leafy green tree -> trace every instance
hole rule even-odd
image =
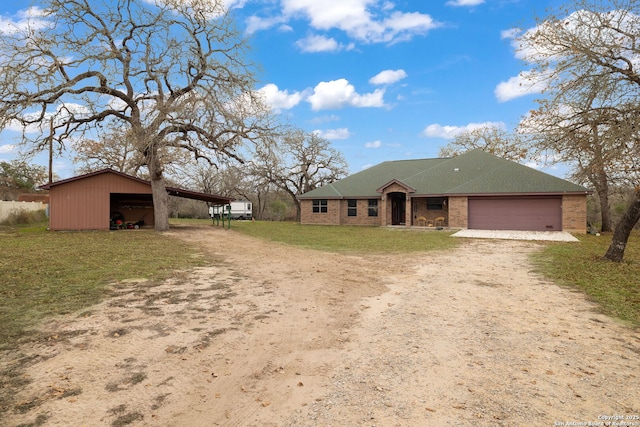
[[[23,161],[17,160],[9,162],[0,162],[0,195],[2,200],[11,199],[15,199],[20,192],[31,192],[35,191],[36,187],[46,183],[48,176],[46,168],[38,165],[31,165]]]

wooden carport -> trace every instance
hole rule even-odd
[[[153,225],[155,220],[150,182],[133,176],[109,169],[86,174],[44,185],[41,189],[49,190],[50,199],[49,210],[49,221],[51,230],[110,230],[114,213],[121,214],[123,223],[138,223],[142,220],[145,225]],[[217,195],[197,192],[174,187],[167,187],[167,193],[173,196],[205,201],[217,205],[228,204],[233,199]]]

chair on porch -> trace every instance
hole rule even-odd
[[[425,217],[423,216],[419,216],[416,221],[418,226],[425,226],[427,225],[427,221]]]
[[[436,227],[444,227],[445,222],[445,218],[443,217],[437,217],[434,221]]]

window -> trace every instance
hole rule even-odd
[[[351,200],[347,200],[347,216],[354,217],[352,216],[357,216],[357,200],[349,199]]]
[[[427,210],[443,210],[443,206],[444,198],[428,198],[427,201]]]
[[[327,213],[327,200],[325,199],[314,199],[313,201],[313,205],[312,212],[315,213]]]
[[[378,215],[378,200],[376,199],[369,199],[368,202],[368,216],[371,217],[377,217]]]

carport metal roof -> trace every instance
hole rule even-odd
[[[218,195],[193,191],[176,187],[171,187],[167,186],[166,190],[169,195],[178,197],[205,201],[213,204],[222,205],[228,204],[235,199]],[[115,174],[150,186],[149,190],[151,194],[151,184],[149,181],[111,169],[103,169],[103,170],[92,172],[74,177],[39,186],[40,189],[48,190],[53,187],[65,184],[71,182],[102,174],[109,173]]]

